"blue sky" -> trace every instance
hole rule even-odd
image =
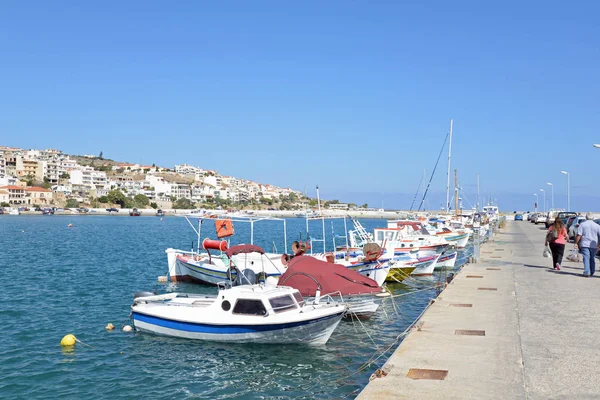
[[[563,168],[571,172],[571,208],[600,211],[600,187],[596,183],[600,150],[591,146],[600,141],[600,2],[461,2],[237,1],[218,2],[182,1],[78,2],[4,2],[0,16],[0,143],[25,148],[55,147],[72,154],[100,153],[112,159],[169,166],[184,162],[257,181],[313,191],[318,183],[324,197],[408,209],[425,168],[430,174],[448,129],[450,118],[454,118],[453,169],[457,167],[465,198],[475,204],[477,173],[481,178],[481,194],[496,199],[503,210],[532,208],[534,193],[554,182],[556,207],[566,207],[566,176],[559,174]],[[446,160],[443,155],[428,196],[430,208],[438,208],[445,198]]]

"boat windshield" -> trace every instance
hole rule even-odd
[[[296,300],[300,306],[301,307],[303,306],[305,302],[302,295],[297,291],[293,293]]]
[[[268,299],[275,313],[283,312],[294,309],[297,307],[291,295],[283,295],[285,296],[280,296]]]

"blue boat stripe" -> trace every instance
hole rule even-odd
[[[154,325],[179,331],[215,334],[235,334],[271,331],[308,325],[330,319],[338,317],[345,311],[340,312],[329,316],[310,320],[291,323],[260,325],[219,325],[177,321],[149,315],[137,312],[132,312],[134,322],[139,321]]]

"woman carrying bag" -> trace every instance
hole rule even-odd
[[[548,246],[549,245],[552,255],[553,265],[553,269],[560,270],[566,242],[568,239],[568,235],[564,224],[560,218],[556,218],[554,222],[550,227],[546,236],[546,240],[545,245]]]

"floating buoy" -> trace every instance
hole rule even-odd
[[[161,221],[164,221],[164,218],[161,218]]]
[[[72,334],[66,334],[62,339],[60,343],[61,346],[66,347],[74,346],[77,340],[75,336]]]
[[[167,276],[158,276],[158,282],[161,283],[166,283],[168,280]]]
[[[24,230],[22,230],[22,233],[24,233]]]
[[[108,323],[106,327],[104,328],[109,331],[115,330],[113,329],[115,328],[114,325],[112,323]]]
[[[132,327],[128,325],[125,325],[122,330],[124,331],[122,332],[130,332],[132,329]]]
[[[68,226],[70,228],[73,226],[71,222]]]

